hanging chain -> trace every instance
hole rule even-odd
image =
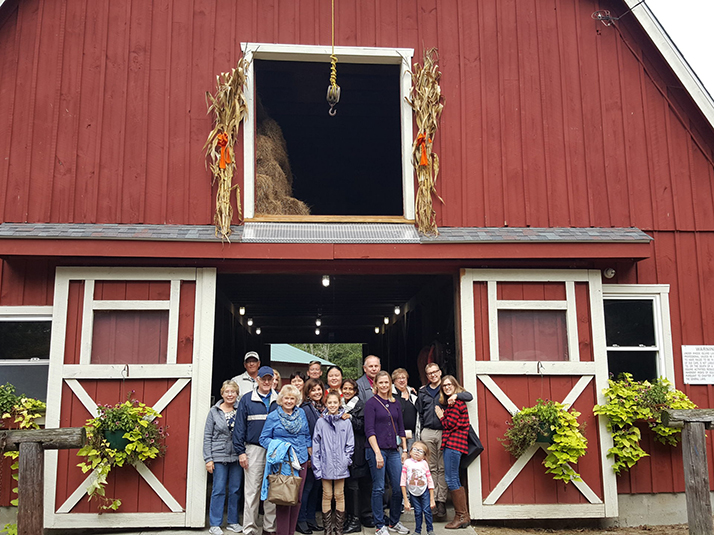
[[[335,0],[332,0],[332,32],[331,36],[332,42],[331,64],[330,85],[328,86],[326,99],[330,107],[329,114],[334,117],[337,113],[334,107],[339,102],[341,90],[336,82],[337,76],[337,62],[338,60],[334,50],[335,36]]]

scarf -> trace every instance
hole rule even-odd
[[[329,414],[329,412],[325,413],[323,417],[334,430],[335,427],[335,422],[341,419],[341,418],[345,411],[341,407],[335,415]]]
[[[319,414],[321,414],[325,411],[325,407],[323,403],[319,401],[310,400],[310,402]]]
[[[344,406],[346,412],[350,412],[354,409],[359,399],[356,395],[348,401],[345,405],[345,408]]]
[[[302,422],[300,418],[299,410],[296,406],[293,410],[292,414],[288,415],[283,409],[282,407],[278,407],[278,416],[281,422],[281,423],[288,433],[295,435],[299,432],[302,426]]]

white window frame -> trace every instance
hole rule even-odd
[[[244,120],[244,133],[243,156],[244,176],[243,187],[245,220],[255,217],[255,90],[254,59],[278,61],[322,62],[330,63],[331,46],[294,45],[263,43],[241,43],[242,53],[249,63],[246,75],[244,94],[247,102],[248,112]],[[411,88],[411,63],[414,50],[400,48],[355,47],[335,47],[335,53],[341,63],[378,64],[400,64],[400,98],[402,181],[403,217],[409,221],[414,221],[414,171],[411,160],[413,137],[413,121],[412,110],[406,100]]]
[[[53,306],[0,306],[0,322],[48,322],[52,323],[53,315]],[[35,360],[29,359],[0,359],[0,368],[8,366],[45,366],[49,369],[49,352],[46,359],[39,359]]]
[[[642,347],[641,351],[657,351],[656,363],[658,377],[664,377],[673,383],[675,380],[670,311],[669,306],[669,285],[665,284],[642,285],[637,284],[607,285],[603,284],[603,300],[641,300],[645,299],[652,300],[653,304],[655,339],[656,345],[652,347]],[[629,346],[621,349],[636,351],[640,348]],[[607,346],[607,351],[618,351]]]

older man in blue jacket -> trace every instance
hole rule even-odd
[[[248,535],[258,535],[259,531],[257,524],[259,511],[261,486],[266,459],[266,450],[260,445],[259,440],[262,431],[268,414],[277,408],[276,400],[278,394],[272,389],[273,381],[273,369],[267,366],[262,366],[258,371],[258,379],[256,388],[242,396],[238,405],[235,425],[233,433],[233,444],[241,466],[244,470],[244,493],[243,534]],[[268,501],[264,501],[263,535],[273,535],[276,531],[276,506]]]

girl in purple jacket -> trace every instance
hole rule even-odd
[[[331,391],[326,398],[326,414],[316,422],[313,437],[313,449],[312,466],[316,479],[322,479],[323,496],[322,500],[323,522],[326,535],[342,535],[345,511],[344,482],[349,475],[349,466],[352,462],[352,457],[354,450],[354,438],[352,426],[350,421],[342,418],[344,410],[341,405],[341,400],[339,394]],[[332,500],[334,496],[335,502],[335,513],[332,512]]]

